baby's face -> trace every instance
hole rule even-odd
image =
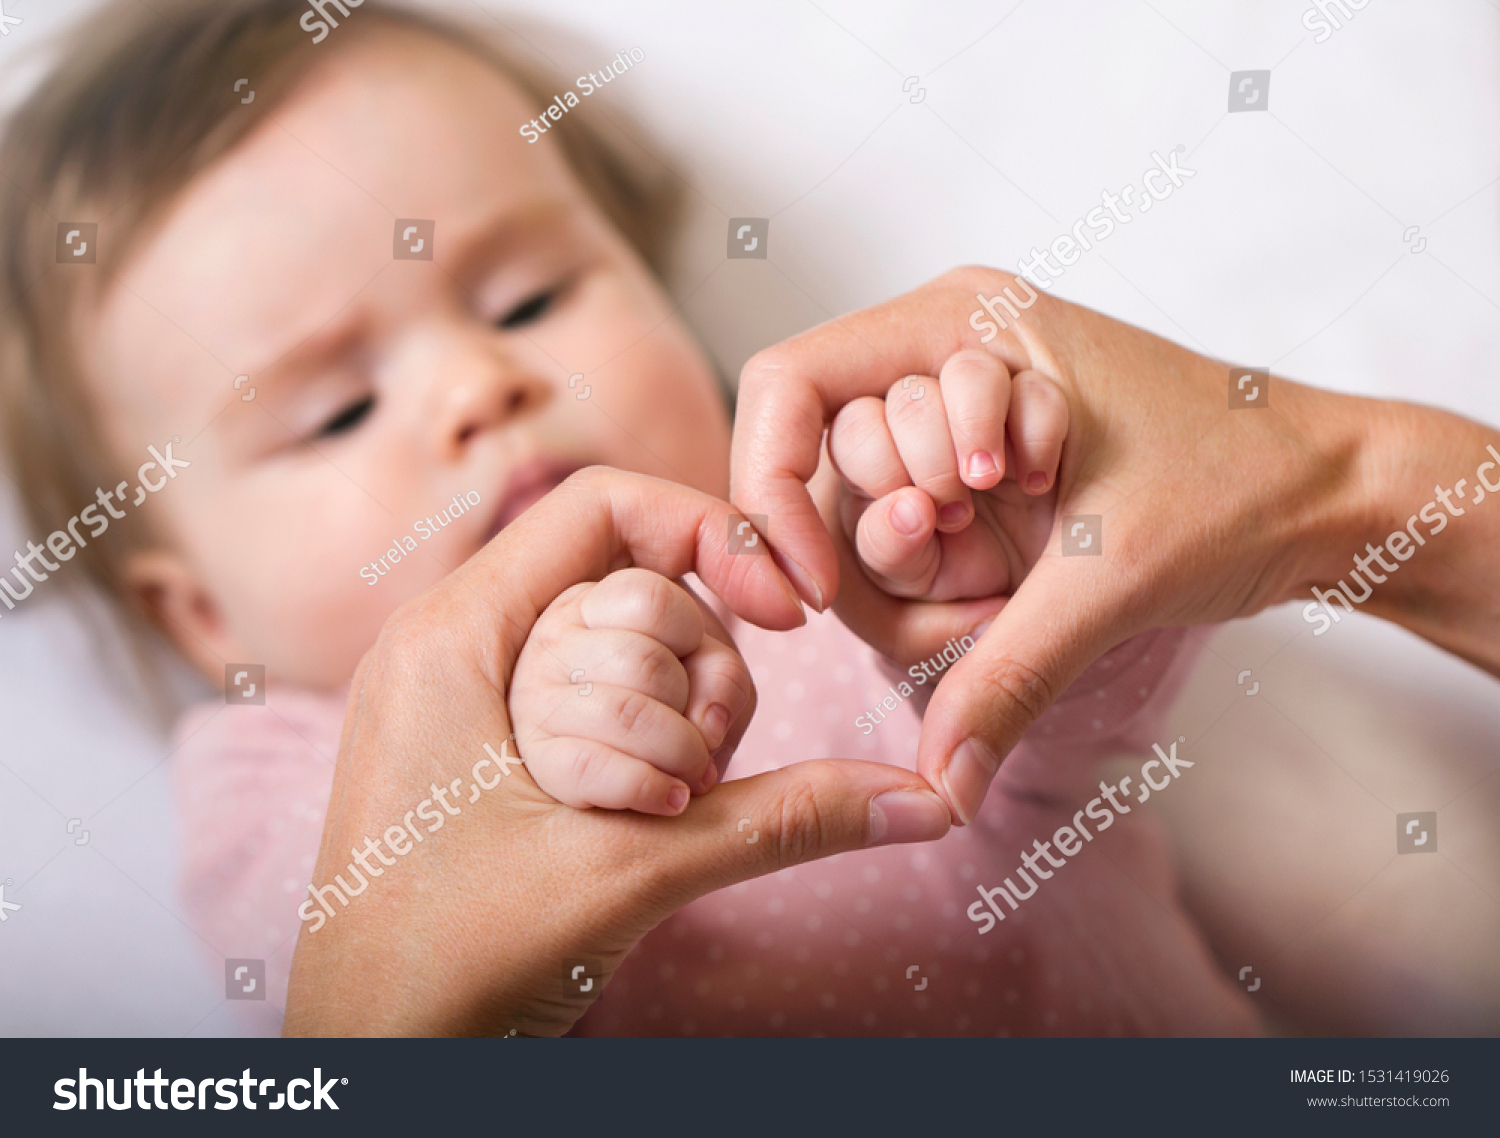
[[[464,51],[420,34],[383,29],[334,45],[297,93],[228,155],[193,182],[108,291],[85,340],[86,363],[114,453],[133,471],[150,445],[181,437],[173,452],[193,464],[150,501],[168,548],[134,559],[131,576],[187,654],[212,677],[228,662],[264,663],[271,677],[324,689],[345,682],[393,609],[438,582],[574,468],[599,463],[671,479],[722,497],[727,493],[729,423],[710,368],[646,268],[577,184],[549,137],[529,145],[517,130],[536,113],[507,79]],[[397,218],[436,221],[432,260],[392,259]]]

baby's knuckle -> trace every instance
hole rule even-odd
[[[705,688],[715,701],[724,704],[733,718],[755,699],[753,682],[748,671],[738,658],[724,660],[713,668],[705,677]]]
[[[905,380],[892,385],[887,394],[886,401],[886,416],[888,424],[896,426],[919,422],[926,417],[928,401],[922,397],[912,398],[920,389],[921,384],[918,377],[909,377],[916,387],[909,386],[903,390],[902,385]]]
[[[627,690],[622,696],[616,712],[617,722],[623,731],[632,735],[649,725],[653,701],[641,693]]]
[[[949,367],[975,371],[987,376],[993,372],[997,365],[995,357],[983,349],[965,348],[957,351],[951,355],[945,363],[945,370]]]
[[[876,434],[877,425],[871,417],[856,410],[851,410],[851,405],[846,405],[836,416],[829,430],[829,447],[836,461],[858,453],[871,442]]]
[[[631,621],[639,626],[653,627],[659,624],[668,616],[671,606],[671,582],[652,571],[638,567],[629,567],[615,571],[608,579],[610,592],[616,603],[629,612]]]
[[[638,603],[643,607],[643,615],[653,626],[664,622],[671,614],[674,604],[677,587],[668,579],[647,570],[637,570],[642,575],[632,584],[637,591]]]
[[[599,783],[612,757],[596,746],[580,740],[570,753],[567,764],[557,764],[555,755],[544,759],[539,765],[542,770],[550,772],[550,777],[563,793],[578,794]],[[549,790],[556,797],[561,797],[558,792]],[[528,759],[528,770],[533,760]]]
[[[652,692],[674,692],[679,687],[678,676],[682,669],[680,661],[667,647],[654,640],[639,650],[633,666],[637,684],[641,690]]]
[[[975,434],[997,429],[1001,420],[997,407],[966,406],[951,413],[952,424],[960,433]]]

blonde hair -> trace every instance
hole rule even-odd
[[[153,223],[161,219],[187,184],[242,140],[336,44],[317,48],[298,20],[309,8],[304,0],[115,0],[94,14],[61,45],[61,61],[9,118],[0,154],[0,420],[26,523],[43,534],[61,529],[97,492],[122,482],[120,463],[107,450],[73,346],[80,321]],[[651,265],[660,270],[678,199],[673,182],[594,130],[585,115],[572,114],[552,129],[585,190]],[[485,29],[415,10],[366,0],[351,28],[395,27],[431,33],[480,57],[508,76],[540,108],[556,85],[553,78],[517,60]],[[154,537],[132,511],[109,538],[78,550],[82,573],[119,601],[135,633],[146,625],[125,584],[124,565]],[[79,217],[100,222],[94,270],[55,264],[58,223]],[[254,101],[246,105],[233,84],[239,76],[253,76]]]

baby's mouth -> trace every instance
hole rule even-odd
[[[523,513],[585,464],[554,459],[534,459],[519,466],[513,471],[506,486],[493,522],[485,537],[486,544]]]

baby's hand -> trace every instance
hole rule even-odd
[[[981,350],[963,350],[948,358],[938,378],[911,376],[892,386],[884,401],[867,396],[846,404],[835,417],[828,435],[828,454],[843,483],[838,518],[866,573],[883,591],[898,597],[942,601],[1010,595],[1043,552],[1052,528],[1057,466],[1069,427],[1068,403],[1060,388],[1040,372],[1028,370],[1011,376],[1002,361]]]
[[[562,803],[581,808],[593,806],[673,816],[683,812],[692,793],[705,794],[719,778],[753,715],[757,696],[747,667],[715,614],[686,588],[659,574],[641,568],[626,568],[563,592],[538,619],[518,659],[508,700],[520,752],[537,785]]]

